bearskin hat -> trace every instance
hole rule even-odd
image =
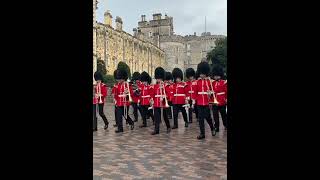
[[[101,82],[103,78],[101,73],[97,72],[96,73],[95,71],[94,76],[95,81],[101,80]]]
[[[179,68],[174,68],[172,72],[172,75],[175,81],[177,78],[181,78],[179,79],[183,80],[183,73],[181,69]]]
[[[148,84],[151,84],[152,80],[151,76],[148,74],[148,82],[147,80]]]
[[[139,80],[142,82],[148,82],[149,80],[149,74],[147,72],[143,71],[140,75]]]
[[[165,70],[161,67],[157,67],[155,70],[155,74],[154,72],[155,76],[155,79],[160,79],[164,80],[165,78]]]
[[[132,81],[139,80],[140,73],[138,72],[134,72],[131,78]]]
[[[117,70],[114,70],[113,76],[115,80],[116,78],[117,80]]]
[[[116,79],[120,79],[127,80],[128,79],[128,75],[126,71],[121,69],[117,69],[117,72]]]
[[[187,68],[186,71],[186,76],[187,78],[194,77],[195,77],[195,72],[193,68]]]
[[[200,76],[197,70],[195,73],[195,79],[198,79]]]
[[[166,80],[173,80],[173,77],[171,72],[166,72],[165,79]]]
[[[224,73],[222,67],[218,66],[214,66],[216,67],[213,67],[212,71],[212,75],[215,76],[219,76],[223,77]]]
[[[210,67],[208,63],[206,62],[203,62],[199,63],[197,67],[197,72],[198,70],[199,75],[202,74],[206,75],[207,77],[209,75],[210,71]]]

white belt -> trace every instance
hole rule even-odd
[[[128,95],[118,95],[118,97],[126,97]]]
[[[198,94],[208,94],[208,92],[198,92]]]
[[[140,96],[143,98],[147,98],[151,96],[149,95],[145,95],[147,96]]]
[[[221,95],[226,93],[224,92],[219,92],[221,93],[216,93],[216,95]]]
[[[165,95],[155,95],[155,97],[165,97]]]
[[[189,93],[194,93],[194,91],[189,91]]]
[[[174,96],[185,96],[185,94],[174,94]]]

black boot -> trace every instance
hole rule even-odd
[[[197,139],[204,139],[205,137],[205,135],[201,134],[198,136],[197,135]]]
[[[177,126],[173,126],[172,129],[177,129],[178,127]]]
[[[130,126],[132,131],[134,128],[134,123],[133,122]]]
[[[155,132],[155,131],[150,134],[153,135],[159,134],[159,132]]]
[[[110,123],[107,122],[104,127],[104,130],[107,130],[108,128],[108,124]]]
[[[116,130],[115,133],[119,133],[124,131],[123,130]]]

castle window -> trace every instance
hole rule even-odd
[[[152,37],[152,32],[149,32],[149,37]]]

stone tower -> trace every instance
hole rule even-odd
[[[107,10],[104,14],[104,24],[109,25],[111,28],[112,26],[112,16],[109,10]]]

